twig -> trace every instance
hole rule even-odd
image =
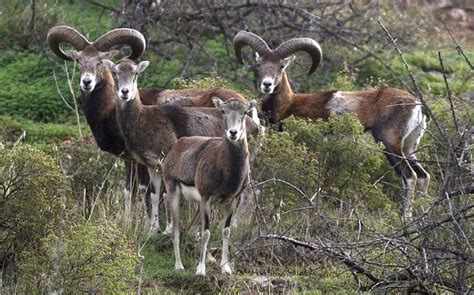
[[[318,245],[314,243],[300,241],[290,237],[284,236],[275,235],[271,234],[272,235],[264,235],[259,238],[266,239],[275,239],[287,242],[297,246],[303,247],[309,249],[313,251],[317,251],[322,252],[332,258],[339,260],[347,266],[348,268],[357,273],[363,274],[365,276],[374,283],[377,283],[381,280],[366,269],[362,267],[360,262],[354,259],[345,253],[339,253],[332,251],[324,245]]]
[[[121,11],[120,9],[110,6],[97,2],[99,1],[90,0],[86,0],[85,2],[93,5],[98,6],[104,9],[104,10],[108,10],[115,13],[120,13]]]
[[[447,91],[447,95],[450,103],[450,107],[454,123],[457,135],[458,133],[459,135],[459,129],[457,121],[457,118],[454,110],[454,106],[452,97],[452,93],[447,80],[446,73],[442,57],[440,51],[438,51],[438,55],[440,63],[445,84]]]
[[[69,90],[74,103],[74,110],[80,138],[82,138],[82,132],[81,127],[80,118],[76,96],[74,90],[73,91],[72,80],[74,79],[75,73],[75,68],[76,62],[74,62],[74,68],[73,66],[72,76],[70,77],[66,62],[64,62],[64,67],[67,79],[68,87]]]
[[[458,53],[462,55],[467,63],[470,67],[472,69],[474,69],[474,67],[468,58],[465,54],[460,45],[454,37],[452,33],[447,25],[443,19],[442,22],[444,25],[446,29],[451,37],[453,41],[456,45],[456,49],[458,52]]]

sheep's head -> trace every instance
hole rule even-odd
[[[251,47],[255,50],[258,69],[258,86],[261,92],[267,94],[271,94],[281,83],[283,72],[286,68],[296,57],[292,54],[299,51],[305,51],[312,57],[312,65],[307,75],[311,74],[316,70],[322,59],[322,52],[320,46],[315,40],[308,38],[294,38],[280,44],[276,49],[272,50],[262,38],[252,33],[244,31],[240,31],[234,38],[233,42],[236,55],[239,62],[243,64],[242,55],[242,48],[247,45]]]
[[[246,128],[245,123],[246,115],[250,113],[254,109],[256,105],[256,99],[249,102],[242,102],[238,99],[232,98],[224,102],[218,97],[213,97],[212,100],[216,108],[222,112],[224,121],[224,127],[226,136],[230,141],[235,142],[239,141],[245,136]]]
[[[57,56],[65,60],[73,60],[77,61],[80,72],[80,85],[81,89],[85,94],[93,91],[98,82],[103,79],[103,69],[102,60],[111,58],[119,52],[111,48],[117,45],[126,44],[131,47],[132,52],[129,58],[135,59],[141,56],[145,49],[145,40],[142,34],[136,30],[123,28],[115,29],[108,32],[99,37],[95,42],[91,43],[81,34],[76,30],[70,27],[64,26],[55,26],[48,33],[47,39],[51,49]],[[75,50],[64,51],[60,43],[69,43]]]
[[[107,67],[115,74],[117,81],[116,85],[117,95],[120,101],[128,102],[135,98],[138,91],[138,87],[137,82],[138,78],[138,74],[142,72],[146,69],[149,64],[149,61],[143,61],[137,64],[133,61],[129,59],[123,59],[116,64],[109,60],[106,59],[102,61],[106,67]]]

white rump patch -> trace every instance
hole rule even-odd
[[[331,99],[327,103],[326,107],[331,114],[341,115],[340,114],[356,112],[359,107],[360,103],[359,101],[359,97],[350,92],[342,92],[338,91],[333,94]]]
[[[425,131],[427,126],[426,120],[426,116],[422,112],[422,105],[418,104],[413,107],[411,115],[408,120],[402,141],[403,146],[404,150],[405,156],[409,156],[414,153],[416,148],[420,142],[421,138]]]
[[[187,186],[181,183],[180,182],[181,192],[182,194],[187,201],[194,202],[200,202],[201,200],[201,196],[195,186]]]

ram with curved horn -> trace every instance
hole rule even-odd
[[[126,148],[125,142],[117,124],[115,113],[117,103],[115,97],[115,84],[111,72],[102,64],[102,60],[113,57],[118,51],[111,49],[115,46],[124,44],[130,46],[132,50],[129,59],[136,59],[142,55],[145,49],[145,39],[140,32],[130,29],[115,29],[104,34],[94,42],[88,41],[83,35],[73,28],[65,26],[56,26],[49,31],[47,39],[52,50],[60,59],[77,61],[80,72],[80,88],[83,95],[83,110],[99,147],[103,150],[127,158],[131,158]],[[225,101],[234,98],[245,101],[242,95],[234,91],[220,87],[208,88],[173,90],[166,90],[155,88],[139,89],[140,99],[144,105],[153,105],[157,103],[199,107],[214,107],[211,97],[218,97]],[[152,221],[151,233],[158,229],[158,208],[161,180],[156,179],[151,187],[158,193],[151,195],[151,202],[147,199],[146,203],[152,203],[147,212]],[[65,51],[61,47],[63,43],[70,44],[75,50]],[[130,205],[130,197],[128,197],[126,203],[126,216],[128,216]],[[259,123],[256,111],[252,115],[253,120]],[[140,171],[145,171],[143,175],[147,175],[146,168],[140,165]],[[130,191],[127,186],[125,195],[130,196]],[[167,223],[167,232],[171,231],[170,225]]]
[[[315,40],[308,38],[294,38],[280,44],[276,49],[272,50],[261,37],[247,31],[240,31],[233,39],[236,58],[242,63],[242,50],[244,46],[248,46],[255,50],[258,67],[258,81],[259,89],[262,93],[262,109],[271,123],[276,123],[292,115],[298,117],[314,119],[321,118],[325,119],[334,114],[352,113],[356,115],[367,131],[371,132],[375,140],[384,144],[386,157],[396,171],[401,176],[404,189],[404,200],[402,218],[406,221],[412,220],[412,202],[417,185],[425,195],[428,189],[430,177],[417,160],[415,154],[418,145],[427,125],[427,117],[421,104],[416,98],[406,92],[399,89],[384,87],[377,89],[351,92],[335,91],[308,93],[293,93],[286,71],[287,66],[295,59],[294,53],[301,51],[308,53],[313,61],[308,74],[313,73],[319,65],[322,59],[322,51],[319,45]]]
[[[145,191],[145,204],[151,204],[151,194],[154,188],[148,185],[149,181],[147,169],[144,165],[136,165],[126,151],[125,143],[120,134],[115,117],[115,101],[107,97],[114,94],[114,85],[109,86],[113,81],[112,77],[101,64],[102,58],[110,58],[118,52],[112,48],[118,45],[129,45],[132,51],[131,57],[137,58],[142,55],[145,49],[145,40],[140,32],[124,28],[112,30],[99,37],[95,42],[91,42],[75,29],[67,26],[55,26],[48,33],[47,40],[52,51],[60,58],[66,60],[74,60],[78,62],[80,73],[80,86],[83,98],[83,110],[99,148],[105,151],[124,158],[126,167],[126,186],[124,190],[125,202],[125,223],[130,222],[132,196],[131,192],[135,191],[135,175],[139,176],[140,189]],[[62,48],[62,44],[69,44],[74,49],[66,51]],[[152,208],[147,208],[148,216],[151,219]]]

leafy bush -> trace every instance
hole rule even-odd
[[[42,44],[46,38],[47,32],[52,26],[58,22],[59,16],[58,12],[55,6],[44,2],[28,1],[23,0],[17,1],[6,0],[2,2],[2,7],[0,7],[0,14],[3,16],[0,19],[0,38],[2,42],[0,46],[1,49],[12,49],[27,50]]]
[[[414,74],[421,89],[425,93],[429,93],[432,95],[444,95],[447,93],[437,52],[430,50],[425,51],[405,52],[404,54]],[[442,52],[442,56],[448,80],[450,87],[454,94],[459,94],[468,92],[473,89],[473,81],[470,67],[467,64],[462,57],[454,52]],[[388,58],[384,58],[395,72],[393,73],[385,68],[379,61],[374,61],[366,64],[360,69],[359,82],[361,84],[372,77],[378,77],[390,82],[392,86],[399,87],[397,80],[393,77],[401,77],[408,85],[412,85],[405,68],[399,56],[396,56]],[[474,60],[474,51],[465,51],[470,60]]]
[[[63,124],[49,123],[40,123],[29,120],[20,119],[7,116],[0,116],[0,142],[7,146],[11,145],[17,141],[24,131],[26,135],[22,143],[27,143],[39,147],[49,154],[52,152],[51,146],[60,144],[70,139],[79,137],[77,126]],[[84,123],[81,127],[83,135],[90,135],[90,130]]]
[[[117,212],[117,206],[123,207],[117,203],[116,196],[120,195],[124,186],[124,177],[123,166],[120,166],[121,161],[116,157],[112,155],[98,150],[95,142],[87,142],[79,140],[74,140],[66,144],[59,146],[61,166],[71,188],[74,202],[79,205],[87,219],[93,204],[100,200],[100,204],[106,205],[104,209],[112,211],[106,213],[114,216]]]
[[[57,91],[52,72],[54,68],[47,61],[34,53],[9,51],[1,53],[0,62],[1,66],[0,75],[1,81],[9,81],[4,87],[0,88],[0,115],[8,114],[14,116],[43,122],[62,121],[66,118],[71,116],[72,112],[66,108]],[[67,81],[62,76],[61,71],[59,67],[54,69],[58,72],[58,81]],[[59,86],[63,94],[68,93],[66,83]]]
[[[249,99],[253,96],[252,92],[242,86],[220,77],[206,77],[199,79],[195,80],[175,79],[171,80],[171,88],[179,89],[188,88],[209,88],[222,87],[236,91],[244,96]]]
[[[255,161],[254,174],[263,179],[273,177],[286,180],[302,190],[310,197],[317,192],[323,196],[327,196],[331,200],[341,200],[353,204],[359,204],[371,208],[390,208],[391,203],[387,202],[383,187],[378,180],[392,169],[384,158],[382,146],[374,143],[370,135],[364,133],[363,127],[354,115],[331,116],[327,121],[320,120],[313,122],[291,117],[285,120],[285,132],[271,132],[265,137],[263,146]],[[288,198],[274,187],[268,192],[278,195],[286,202]],[[390,176],[398,183],[398,179],[393,172]]]
[[[377,183],[378,179],[383,176],[385,171],[390,170],[390,166],[384,166],[385,158],[382,145],[376,145],[370,135],[364,133],[364,129],[356,116],[349,114],[337,116],[331,116],[327,121],[319,120],[312,122],[294,118],[289,118],[284,122],[289,131],[295,134],[294,139],[295,143],[304,145],[316,155],[316,159],[319,164],[318,181],[321,192],[325,195],[350,202],[357,201],[371,208],[383,208],[388,205],[385,195],[382,191],[381,185]]]
[[[62,196],[64,195],[64,184],[62,180],[59,168],[54,159],[42,152],[28,145],[24,145],[11,150],[0,148],[0,195],[0,256],[7,260],[2,262],[8,265],[8,261],[14,262],[18,254],[24,250],[37,248],[42,238],[55,229],[58,223]]]
[[[66,294],[85,293],[113,293],[130,291],[138,277],[136,273],[139,261],[139,257],[134,248],[123,232],[116,228],[115,224],[108,222],[96,222],[92,224],[76,224],[68,226],[57,234],[52,233],[43,239],[41,247],[23,254],[20,266],[21,275],[19,284],[25,293],[41,293],[55,291]]]

